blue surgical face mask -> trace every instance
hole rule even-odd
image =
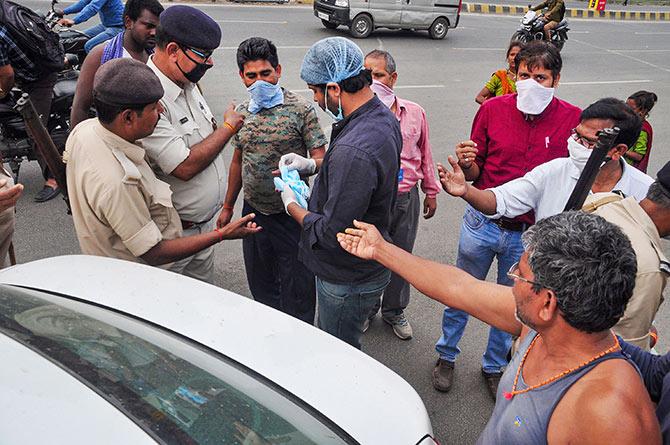
[[[277,85],[262,80],[258,80],[247,89],[250,99],[248,107],[248,111],[255,114],[264,109],[268,109],[284,103],[284,95],[282,89]]]
[[[326,86],[325,95],[325,110],[324,110],[335,122],[339,122],[340,121],[344,118],[342,109],[341,105],[341,101],[339,97],[338,98],[338,114],[336,115],[331,111],[329,110],[328,105],[328,91]]]

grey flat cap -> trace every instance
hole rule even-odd
[[[122,58],[109,61],[102,65],[97,71],[94,79],[93,92],[96,99],[104,103],[114,105],[143,105],[156,102],[164,96],[164,90],[159,79],[153,71],[145,64],[131,58]]]

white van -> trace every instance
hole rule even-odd
[[[434,39],[443,39],[447,34],[448,28],[456,28],[459,21],[462,4],[462,0],[314,0],[314,13],[327,29],[334,29],[341,25],[347,26],[350,30],[351,35],[356,38],[364,38],[369,36],[374,29],[380,28],[418,30],[428,30],[430,37]]]

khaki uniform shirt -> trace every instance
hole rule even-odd
[[[633,294],[626,308],[624,315],[613,329],[618,334],[626,341],[649,351],[649,330],[659,307],[663,300],[662,294],[670,271],[670,264],[662,252],[659,234],[654,224],[648,215],[632,197],[623,199],[620,195],[609,193],[598,193],[588,196],[584,206],[584,210],[601,216],[610,222],[620,227],[630,240],[637,257],[637,272]]]
[[[221,208],[227,185],[227,175],[225,165],[220,153],[211,164],[188,181],[183,181],[171,175],[174,169],[182,163],[190,154],[190,147],[199,143],[213,132],[216,124],[214,117],[197,87],[191,83],[183,90],[158,69],[150,58],[146,64],[156,73],[165,91],[161,103],[165,110],[161,116],[153,134],[141,141],[158,178],[170,184],[173,194],[172,200],[182,220],[198,223],[210,220]]]
[[[249,101],[242,102],[236,110],[245,116],[244,125],[231,140],[231,144],[234,148],[242,151],[242,177],[244,192],[244,199],[255,209],[264,214],[285,213],[280,194],[275,191],[272,172],[277,169],[281,156],[288,153],[296,153],[302,156],[307,156],[308,151],[327,145],[327,140],[320,126],[316,112],[310,102],[296,94],[284,89],[284,104],[252,114],[248,110]]]
[[[141,146],[130,143],[104,128],[97,119],[90,119],[77,125],[68,138],[63,158],[67,165],[67,182],[75,229],[83,253],[141,262],[140,257],[164,239],[174,239],[181,236],[181,226],[178,214],[172,205],[170,186],[158,179],[145,159],[145,151]]]

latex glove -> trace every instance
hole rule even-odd
[[[312,175],[316,170],[316,163],[314,159],[309,159],[294,153],[290,153],[281,156],[279,163],[279,168],[285,167],[288,170],[295,170],[299,173],[303,175]]]
[[[297,199],[294,191],[287,185],[285,183],[281,189],[277,188],[277,191],[281,191],[281,197],[286,213],[289,214],[288,207],[291,203],[295,203],[296,205],[300,206]],[[274,182],[277,184],[277,181]]]

